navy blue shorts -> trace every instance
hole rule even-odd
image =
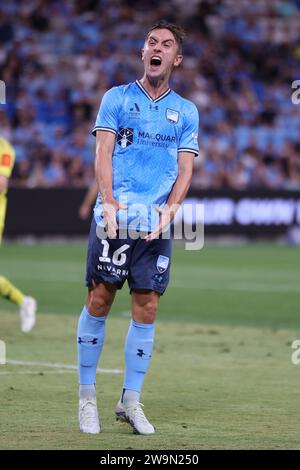
[[[105,282],[113,284],[120,290],[127,279],[130,290],[135,289],[145,289],[154,291],[162,294],[165,290],[169,282],[170,265],[172,246],[171,240],[159,238],[147,243],[142,237],[135,240],[130,238],[122,239],[99,238],[96,232],[97,225],[93,217],[90,231],[87,258],[86,286],[91,288],[93,280],[97,284]]]

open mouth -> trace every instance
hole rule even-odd
[[[150,65],[155,66],[160,66],[162,62],[161,58],[158,56],[152,56],[150,61]]]

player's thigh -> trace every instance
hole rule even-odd
[[[168,285],[170,276],[170,267],[172,251],[171,239],[163,239],[159,238],[147,243],[144,239],[138,240],[132,251],[129,271],[128,282],[131,291],[143,289],[163,294]]]
[[[155,321],[159,303],[160,294],[154,291],[143,289],[132,289],[131,293],[132,297],[132,316],[133,320],[139,323],[146,323],[151,324]]]
[[[130,255],[133,241],[129,240],[102,238],[103,232],[97,228],[95,221],[93,219],[91,226],[87,257],[86,286],[91,289],[94,284],[108,283],[115,285],[119,290],[127,279],[130,260]]]
[[[117,288],[114,284],[106,283],[101,283],[97,284],[93,283],[93,285],[88,289],[86,301],[86,305],[90,314],[96,316],[106,316],[109,312],[114,300],[116,294]]]

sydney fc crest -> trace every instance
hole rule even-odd
[[[169,263],[169,257],[164,256],[160,254],[157,260],[156,266],[160,274],[166,271],[168,267]]]
[[[167,120],[171,122],[172,123],[178,123],[179,117],[179,112],[175,110],[168,108],[166,110],[166,116]]]
[[[117,141],[117,143],[122,147],[120,148],[125,148],[133,143],[133,128],[120,128],[118,132]]]

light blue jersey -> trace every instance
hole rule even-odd
[[[117,220],[120,228],[129,228],[144,231],[152,231],[157,224],[159,219],[155,206],[163,207],[166,202],[178,175],[178,152],[187,152],[198,155],[198,132],[199,118],[197,109],[193,103],[181,97],[169,88],[163,95],[153,100],[141,84],[137,82],[112,88],[103,97],[93,132],[94,136],[98,130],[104,130],[116,134],[116,141],[112,159],[113,171],[113,195],[115,199],[126,204],[129,209],[118,211]],[[96,223],[102,226],[102,212],[101,199],[99,194],[94,211]]]

